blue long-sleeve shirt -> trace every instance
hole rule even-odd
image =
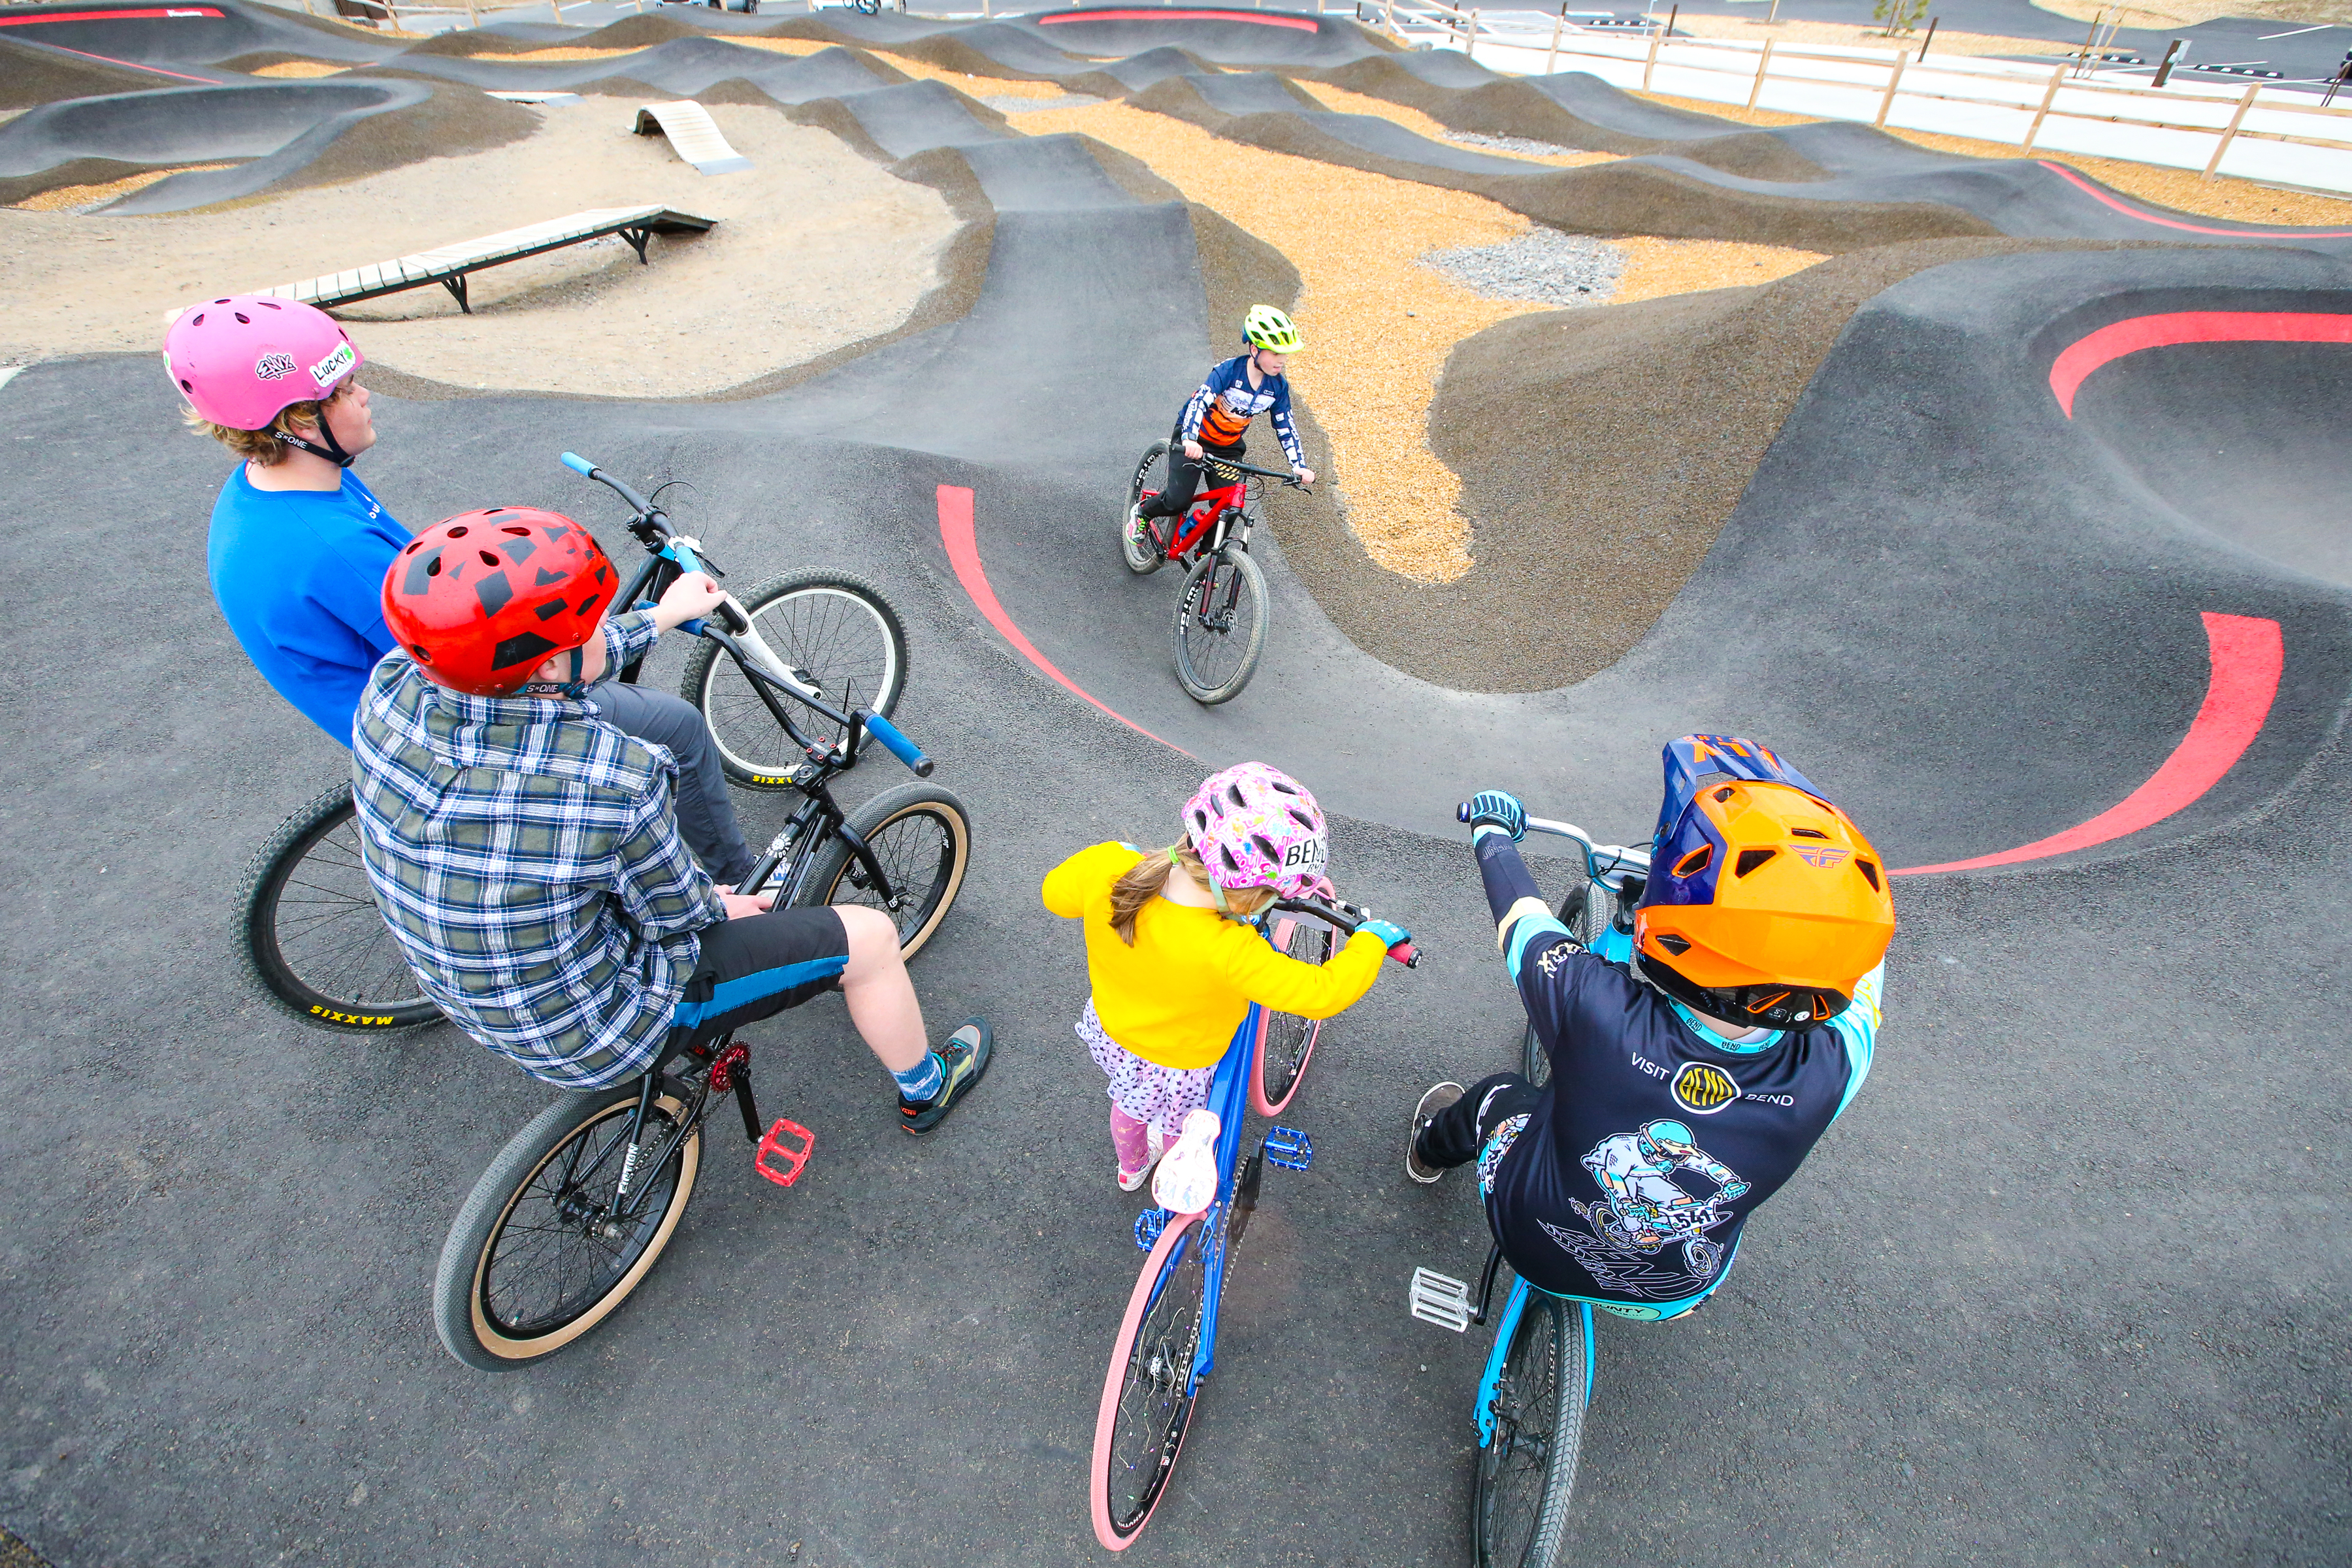
[[[1266,414],[1293,468],[1307,466],[1293,421],[1286,376],[1265,376],[1255,389],[1250,385],[1248,367],[1254,355],[1244,354],[1216,364],[1185,406],[1179,422],[1181,439],[1228,447],[1241,440],[1250,421],[1260,414]]]

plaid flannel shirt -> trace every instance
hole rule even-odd
[[[680,838],[672,809],[675,759],[607,724],[584,700],[473,697],[431,683],[399,648],[378,663],[362,695],[354,729],[354,795],[366,868],[379,903],[426,993],[467,1032],[538,1079],[570,1089],[599,1089],[642,1072],[655,1060],[699,955],[698,930],[726,919],[723,902]],[[616,669],[654,643],[652,617],[634,612],[606,623],[607,653]]]

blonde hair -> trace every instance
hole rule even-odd
[[[1169,877],[1180,868],[1205,892],[1213,889],[1206,870],[1188,836],[1173,847],[1150,853],[1115,881],[1110,894],[1112,928],[1128,946],[1134,946],[1136,920],[1142,907],[1154,897],[1161,894]],[[1273,888],[1260,887],[1224,892],[1225,909],[1229,914],[1246,919],[1255,914],[1277,896]]]
[[[278,438],[285,434],[299,434],[297,425],[315,430],[322,426],[325,404],[341,395],[355,384],[357,378],[347,376],[326,399],[299,401],[287,405],[261,430],[245,430],[205,420],[191,407],[183,407],[183,417],[189,428],[212,437],[246,460],[266,468],[284,461],[290,449]]]

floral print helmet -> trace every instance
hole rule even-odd
[[[1325,818],[1312,795],[1288,775],[1262,763],[1249,762],[1223,770],[1206,780],[1183,811],[1183,824],[1213,882],[1228,892],[1269,886],[1286,898],[1304,897],[1321,887],[1328,860],[1328,836]]]

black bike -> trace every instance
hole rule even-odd
[[[635,1083],[563,1100],[534,1119],[499,1154],[462,1206],[441,1252],[433,1298],[436,1332],[454,1357],[481,1370],[510,1370],[556,1354],[604,1321],[642,1282],[674,1235],[699,1175],[702,1124],[713,1097],[734,1096],[761,1172],[789,1186],[814,1142],[806,1131],[782,1121],[763,1135],[749,1081],[749,1047],[731,1036],[688,1052],[680,1030],[669,1050]],[[838,709],[746,658],[731,635],[706,625],[703,633],[734,656],[803,754],[790,783],[805,799],[745,880],[745,888],[776,890],[778,906],[863,903],[889,912],[898,924],[902,952],[910,957],[934,934],[959,892],[970,863],[970,823],[955,795],[930,784],[902,785],[846,814],[831,798],[830,781],[853,767],[869,736],[925,778],[932,763],[887,720],[867,710]],[[830,728],[814,734],[796,725],[785,701],[808,708]]]
[[[700,639],[688,658],[680,694],[703,712],[731,782],[756,790],[791,790],[805,760],[754,669],[840,712],[892,713],[904,689],[908,663],[904,630],[896,612],[874,586],[849,574],[815,569],[779,575],[729,601],[719,613],[730,637]],[[294,1016],[320,1027],[367,1033],[416,1026],[438,1018],[378,910],[362,865],[349,781],[329,789],[288,819],[248,861],[239,899],[241,955],[248,974]],[[615,603],[625,605],[655,601],[687,570],[724,576],[692,539],[677,536],[662,509],[582,458],[565,453],[565,465],[612,488],[633,509],[628,526],[648,554]],[[838,743],[847,731],[811,710],[812,731]],[[641,660],[618,672],[621,682],[637,681]]]

